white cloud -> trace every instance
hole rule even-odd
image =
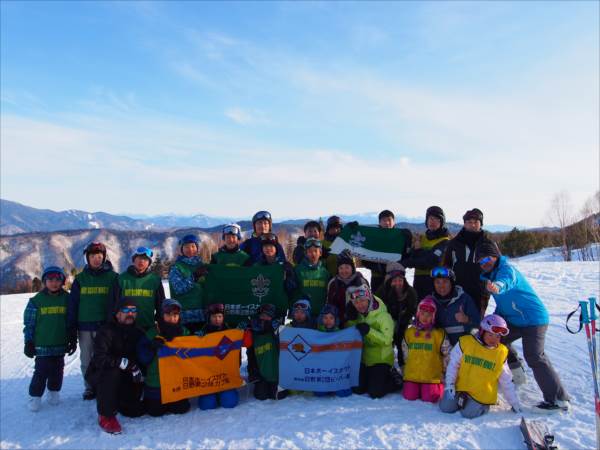
[[[225,110],[224,115],[236,123],[242,125],[249,125],[268,124],[269,121],[262,112],[255,110],[246,110],[239,107],[233,107]]]

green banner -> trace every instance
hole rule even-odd
[[[284,289],[284,271],[282,266],[278,265],[267,266],[237,267],[218,265],[210,265],[208,274],[206,276],[204,290],[204,301],[207,306],[213,303],[221,303],[225,304],[226,322],[231,326],[235,326],[241,321],[255,314],[261,305],[269,303],[276,306],[278,315],[282,316],[286,313],[288,306],[288,299]]]
[[[343,250],[347,249],[360,258],[366,260],[378,262],[384,262],[399,261],[406,252],[411,242],[411,235],[409,230],[396,228],[387,229],[374,226],[352,226],[346,225],[342,230],[340,234],[334,241],[331,247],[331,253],[338,254]]]

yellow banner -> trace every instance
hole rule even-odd
[[[204,337],[192,336],[186,336],[178,337],[167,343],[158,351],[162,403],[168,403],[188,398],[220,392],[240,387],[244,383],[239,373],[240,351],[242,346],[243,330],[234,329],[221,332],[211,333]]]

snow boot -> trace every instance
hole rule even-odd
[[[41,397],[33,397],[33,396],[29,398],[28,404],[29,410],[33,412],[37,412],[40,410],[41,406]]]
[[[540,414],[551,414],[559,412],[568,412],[570,404],[568,401],[562,401],[550,402],[542,401],[533,408],[533,412]]]
[[[116,416],[110,416],[110,417],[99,415],[99,424],[102,430],[110,434],[120,434],[122,430],[121,426],[117,420]]]
[[[96,398],[96,394],[94,390],[90,388],[86,388],[82,395],[83,400],[92,400]]]
[[[60,402],[60,396],[59,391],[50,391],[49,389],[48,394],[48,403],[51,405],[55,406],[59,404]]]

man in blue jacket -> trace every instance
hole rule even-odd
[[[545,337],[549,322],[549,316],[546,308],[531,286],[520,272],[516,268],[509,264],[507,258],[499,255],[496,246],[484,243],[477,248],[476,258],[482,270],[481,278],[485,283],[485,287],[494,297],[496,304],[495,314],[502,316],[508,323],[511,332],[502,340],[509,348],[508,362],[511,369],[517,368],[520,364],[516,353],[510,344],[517,339],[522,339],[524,358],[528,365],[532,370],[536,381],[543,394],[544,400],[535,407],[542,412],[552,412],[569,410],[569,397],[544,350]]]

